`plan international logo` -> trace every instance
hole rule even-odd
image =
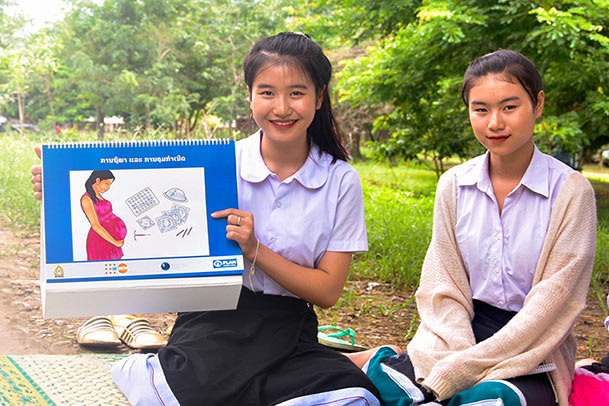
[[[237,259],[235,258],[231,258],[229,259],[218,259],[213,261],[213,267],[214,269],[221,268],[225,268],[236,267],[237,265]]]

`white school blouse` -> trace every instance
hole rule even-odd
[[[254,231],[261,243],[285,258],[297,264],[311,268],[315,267],[326,251],[353,252],[368,250],[363,198],[359,175],[348,163],[338,160],[332,164],[332,156],[326,153],[320,155],[318,147],[313,146],[305,163],[295,174],[282,181],[266,167],[260,152],[261,131],[235,143],[236,151],[239,203],[239,209],[253,213],[255,226]],[[257,267],[252,281],[254,286],[249,285],[249,275],[250,261],[244,260],[245,270],[242,284],[252,290],[271,294],[296,297]]]
[[[499,208],[488,173],[488,152],[457,167],[457,220],[456,225],[457,241],[467,271],[469,275],[473,298],[505,310],[518,311],[522,308],[525,298],[531,287],[534,274],[548,226],[553,203],[567,177],[574,172],[571,168],[548,155],[542,153],[535,147],[533,157],[521,181],[511,193],[506,197],[502,213],[499,213]]]

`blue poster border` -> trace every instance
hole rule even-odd
[[[70,171],[81,170],[160,169],[204,167],[209,248],[209,256],[242,255],[237,243],[226,238],[226,219],[215,219],[210,216],[212,212],[232,207],[238,208],[235,155],[235,145],[233,140],[222,140],[218,142],[207,142],[202,139],[183,142],[161,141],[124,142],[46,145],[42,147],[44,223],[42,229],[46,264],[74,263],[72,243],[72,226],[70,202]],[[126,259],[120,261],[134,261],[138,259]]]

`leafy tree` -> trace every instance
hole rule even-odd
[[[104,127],[100,125],[105,115],[116,114],[130,117],[132,123],[147,128],[154,126],[170,127],[185,134],[197,128],[201,118],[212,113],[230,121],[247,112],[246,92],[241,77],[241,64],[252,43],[261,37],[275,33],[285,20],[281,0],[260,3],[254,0],[236,0],[229,2],[218,0],[106,0],[101,6],[88,1],[74,0],[72,12],[67,16],[60,35],[66,68],[62,73],[67,75],[62,84],[67,89],[76,85],[79,100],[94,109],[101,136]]]
[[[422,2],[415,0],[370,0],[366,1],[350,0],[306,0],[300,4],[287,8],[292,16],[291,25],[306,31],[319,43],[329,47],[344,45],[345,39],[349,39],[352,44],[360,44],[372,39],[391,37],[400,28],[416,20],[416,11]]]
[[[0,53],[2,57],[0,67],[2,71],[4,79],[4,83],[0,86],[4,94],[17,103],[18,116],[20,124],[23,125],[26,117],[26,98],[31,90],[36,77],[41,78],[47,82],[45,90],[50,93],[50,86],[49,77],[53,75],[55,68],[52,43],[48,42],[44,36],[40,35],[29,34],[21,38],[18,37],[13,39],[12,45],[2,49]]]
[[[9,104],[14,100],[15,92],[15,83],[9,83],[14,81],[14,75],[10,71],[10,66],[9,62],[13,56],[12,44],[16,41],[18,31],[23,25],[24,21],[22,17],[18,16],[13,16],[6,13],[6,8],[13,3],[6,0],[0,0],[0,107],[4,110],[9,110]]]
[[[68,67],[66,71],[71,82],[78,88],[79,98],[94,109],[99,138],[104,138],[104,119],[106,115],[115,114],[122,103],[126,88],[129,96],[129,85],[134,86],[133,81],[126,80],[132,66],[140,63],[148,55],[141,52],[140,45],[135,39],[137,31],[138,14],[137,9],[138,3],[125,0],[111,0],[98,7],[95,3],[83,1],[74,2],[72,10],[66,17],[62,32],[63,56]]]
[[[442,162],[445,157],[455,154],[466,158],[476,149],[467,121],[467,115],[459,95],[459,85],[464,71],[471,59],[502,47],[518,50],[531,58],[541,70],[546,82],[547,103],[543,121],[538,125],[536,137],[542,140],[540,147],[550,152],[564,151],[571,152],[604,144],[609,140],[609,100],[607,96],[609,59],[609,2],[605,0],[586,0],[533,2],[524,0],[474,1],[442,1],[436,0],[400,2],[401,6],[415,11],[400,18],[399,7],[390,2],[376,1],[370,6],[345,0],[327,0],[322,7],[334,7],[334,14],[340,12],[338,35],[359,40],[369,38],[373,39],[365,56],[350,61],[342,73],[338,85],[340,97],[354,106],[387,104],[392,110],[377,117],[374,129],[392,132],[392,138],[385,144],[377,144],[377,152],[387,157],[396,156],[412,159],[422,153],[434,159],[439,174],[443,170]],[[360,26],[354,24],[366,10],[373,17],[370,23],[362,21]],[[548,139],[549,130],[554,135]]]
[[[242,78],[242,66],[244,58],[253,44],[260,39],[284,30],[287,13],[285,9],[286,0],[274,0],[262,2],[254,0],[234,0],[230,2],[219,0],[194,1],[191,7],[191,15],[190,26],[185,37],[185,45],[196,51],[188,57],[183,74],[192,92],[198,94],[199,98],[193,106],[193,112],[196,118],[201,118],[209,114],[213,114],[229,122],[248,114],[247,90]]]
[[[57,124],[56,115],[56,102],[54,83],[59,65],[57,55],[60,51],[60,45],[49,32],[44,31],[37,34],[32,35],[29,43],[28,48],[32,49],[36,59],[32,65],[36,67],[30,79],[30,83],[33,90],[32,101],[33,99],[31,116],[36,117],[36,106],[39,110],[44,105],[44,111],[51,115],[50,116],[54,128]],[[39,100],[35,100],[37,95],[39,95]]]

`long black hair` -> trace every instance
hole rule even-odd
[[[496,51],[477,58],[470,64],[465,73],[461,91],[462,100],[468,105],[470,89],[476,85],[478,79],[490,74],[504,74],[507,80],[513,81],[522,85],[531,100],[534,110],[537,105],[539,92],[543,89],[543,82],[540,74],[533,62],[517,51],[502,49]]]
[[[97,179],[103,180],[112,179],[116,178],[110,170],[94,170],[89,177],[85,183],[85,188],[87,192],[91,198],[94,204],[98,202],[98,199],[94,190],[93,187]]]
[[[312,40],[308,35],[290,32],[283,32],[276,35],[260,40],[252,47],[243,64],[244,78],[250,93],[252,92],[253,83],[260,70],[271,65],[280,64],[292,65],[302,70],[314,83],[317,96],[323,91],[321,108],[316,110],[314,118],[307,130],[307,141],[311,144],[318,146],[320,150],[332,155],[335,161],[338,159],[346,161],[348,157],[348,153],[342,144],[342,134],[333,114],[328,88],[332,73],[332,67],[330,62],[319,45]]]

